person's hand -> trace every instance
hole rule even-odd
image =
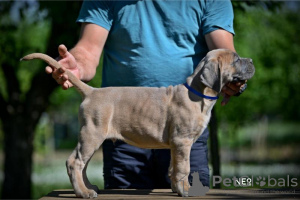
[[[226,105],[229,101],[232,95],[233,96],[237,94],[241,91],[243,91],[243,87],[244,88],[247,81],[243,82],[231,82],[225,85],[222,90],[221,92],[223,96],[223,99],[221,103],[222,106]]]
[[[50,66],[47,66],[45,70],[47,72],[45,73],[51,74],[52,72],[52,76],[57,82],[57,83],[61,85],[64,90],[65,88],[65,90],[73,86],[71,82],[69,81],[68,80],[68,76],[65,74],[64,73],[67,69],[73,73],[74,75],[80,79],[80,71],[77,65],[76,59],[74,57],[67,49],[65,45],[59,45],[58,49],[59,55],[60,56],[56,59],[62,66],[62,68],[58,69],[56,69]]]

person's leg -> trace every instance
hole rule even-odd
[[[143,149],[136,147],[132,146],[121,141],[117,141],[114,143],[110,140],[106,140],[103,144],[103,149],[104,165],[103,169],[104,175],[104,188],[107,189],[150,189],[154,188],[153,178],[152,171],[152,163],[151,161],[152,157],[152,153],[150,149]]]
[[[208,156],[208,152],[207,141],[209,136],[209,132],[207,128],[193,145],[191,150],[190,159],[190,172],[189,179],[190,185],[192,182],[192,178],[191,174],[194,172],[198,172],[200,180],[203,185],[204,186],[208,186],[209,188],[209,177]]]
[[[191,150],[190,159],[190,169],[189,182],[192,183],[192,178],[191,174],[194,172],[198,172],[200,180],[204,186],[209,186],[209,178],[208,155],[208,151],[207,142],[209,135],[208,129],[206,129],[193,145]],[[155,188],[170,188],[170,180],[168,176],[168,169],[170,162],[170,149],[159,149],[154,151],[153,157],[153,161],[155,184]]]
[[[170,162],[170,150],[157,150],[143,149],[132,146],[120,141],[116,141],[114,145],[113,141],[108,140],[103,143],[104,169],[104,175],[105,189],[128,188],[150,189],[153,188],[170,188],[170,181],[168,177],[168,169]],[[195,171],[199,173],[200,180],[204,186],[209,186],[208,150],[207,145],[207,141],[209,134],[208,129],[206,129],[193,145],[191,150],[190,159],[190,174]],[[192,183],[192,176],[189,174],[189,182]],[[156,152],[152,154],[153,151]]]
[[[163,189],[167,188],[171,188],[171,183],[170,179],[168,175],[168,171],[170,163],[170,149],[156,149],[154,150],[153,151],[153,169],[154,187],[157,188],[163,188]]]

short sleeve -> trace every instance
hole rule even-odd
[[[112,25],[112,19],[113,21],[112,14],[112,8],[111,1],[107,1],[103,0],[99,1],[92,0],[94,1],[89,0],[85,0],[82,5],[79,15],[76,21],[77,22],[84,23],[91,23],[96,24],[108,30],[109,31]]]
[[[232,5],[230,1],[231,0],[207,0],[206,3],[204,13],[202,19],[202,34],[205,35],[215,30],[219,29],[223,29],[233,34],[234,35],[233,21],[234,17]]]

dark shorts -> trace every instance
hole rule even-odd
[[[168,169],[170,162],[170,149],[143,149],[129,145],[121,141],[117,141],[114,143],[110,140],[106,140],[103,144],[104,168],[103,167],[104,177],[104,185],[105,189],[142,189],[165,188],[170,188],[170,180],[168,177]],[[204,132],[193,145],[191,150],[190,161],[191,172],[198,172],[199,174],[200,180],[204,186],[209,186],[209,179],[208,156],[207,141],[209,134],[207,128]],[[192,178],[189,174],[189,182],[192,183]]]

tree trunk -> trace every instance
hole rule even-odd
[[[20,117],[15,116],[3,121],[5,137],[5,144],[6,144],[4,149],[5,153],[5,159],[4,172],[5,176],[3,184],[3,190],[2,197],[3,199],[12,198],[16,199],[31,198],[31,190],[32,154],[33,150],[32,139],[27,138],[28,133],[24,132],[24,127],[26,127],[24,120],[20,119]]]
[[[42,113],[45,112],[49,102],[49,97],[58,84],[53,80],[51,76],[46,74],[42,68],[39,73],[35,74],[31,82],[31,87],[24,99],[20,98],[21,94],[19,85],[21,84],[17,78],[16,74],[18,63],[3,60],[1,67],[6,81],[6,89],[9,97],[5,99],[0,92],[0,117],[2,121],[4,134],[4,163],[4,180],[2,186],[2,199],[31,199],[31,183],[32,163],[33,145],[34,131]],[[58,55],[57,47],[61,42],[70,47],[75,44],[78,39],[79,27],[75,22],[81,6],[81,1],[76,1],[72,2],[66,1],[49,2],[45,1],[39,1],[41,8],[47,9],[52,20],[52,27],[46,53],[53,57]],[[18,60],[23,55],[24,49],[17,49],[13,41],[6,44],[11,45],[9,49],[13,49],[9,52],[6,52],[9,58]],[[64,14],[66,10],[73,10],[68,15]]]
[[[32,82],[33,86],[26,96],[27,97],[25,103],[18,101],[14,101],[11,97],[6,106],[5,114],[2,113],[1,117],[3,124],[5,146],[4,147],[5,162],[4,167],[4,181],[2,187],[2,198],[7,199],[11,198],[16,199],[31,199],[31,183],[32,163],[33,145],[34,131],[41,115],[46,109],[48,105],[48,100],[51,93],[57,86],[54,80],[43,72],[36,75]]]
[[[210,127],[210,142],[211,158],[213,170],[213,176],[220,176],[220,159],[219,152],[218,133],[218,124],[216,115],[215,110],[215,108],[214,107],[211,114]],[[213,188],[219,188],[221,187],[220,184],[215,184],[217,185]]]

